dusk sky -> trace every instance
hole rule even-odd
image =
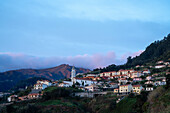
[[[1,0],[0,3],[0,71],[4,71],[13,69],[28,68],[37,68],[35,69],[57,66],[64,63],[80,67],[92,69],[105,66],[112,64],[121,64],[125,63],[128,56],[135,56],[140,54],[152,42],[162,39],[170,33],[170,0]]]

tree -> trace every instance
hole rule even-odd
[[[127,59],[127,64],[131,64],[132,62],[132,57],[130,55]]]

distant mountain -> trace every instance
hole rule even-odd
[[[72,66],[66,65],[67,64],[63,64],[61,65],[56,67],[45,69],[24,69],[9,71],[1,73],[0,74],[0,92],[2,91],[6,91],[10,89],[11,87],[16,85],[16,83],[22,80],[23,80],[33,77],[39,77],[46,78],[50,80],[57,80],[65,78],[69,78],[71,74],[71,72]],[[79,68],[75,68],[77,73],[85,73],[90,71],[89,69]]]

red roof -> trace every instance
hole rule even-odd
[[[141,85],[133,85],[133,87],[141,87]]]
[[[88,78],[79,78],[75,77],[75,79],[84,80],[91,80]]]
[[[35,93],[31,93],[33,94],[29,94],[28,96],[35,95],[41,95],[43,94]]]
[[[102,72],[105,73],[112,73],[117,71],[111,71],[109,72]]]
[[[126,78],[120,78],[117,80],[126,80]]]
[[[33,84],[36,85],[42,85],[42,83],[36,83],[38,84]]]
[[[83,77],[86,78],[96,78],[93,76],[89,76],[87,77]]]
[[[128,76],[125,74],[123,75],[114,75],[114,77],[123,76]]]
[[[112,85],[118,84],[116,83],[108,83]]]
[[[85,80],[94,81],[98,81],[96,80],[92,80],[88,78],[77,78],[77,77],[75,79],[81,80]]]
[[[101,77],[104,79],[108,79],[110,77]]]
[[[119,87],[124,86],[129,86],[131,84],[125,84],[127,85],[122,85]]]

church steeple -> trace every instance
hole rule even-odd
[[[71,80],[74,84],[74,77],[76,77],[76,71],[74,66],[72,67],[71,76]]]

